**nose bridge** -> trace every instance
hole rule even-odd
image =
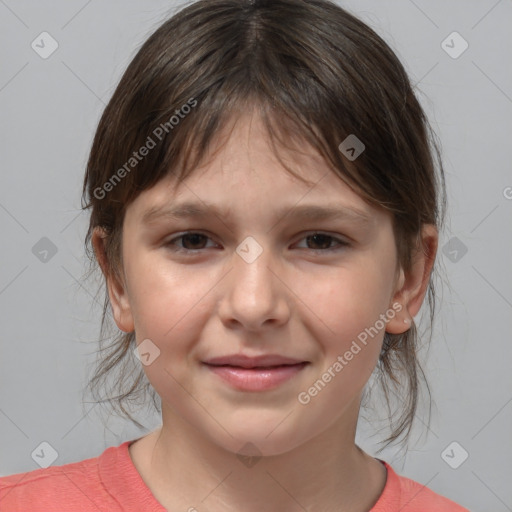
[[[264,298],[260,293],[264,291],[270,292],[273,288],[272,283],[273,275],[269,268],[272,264],[272,257],[271,250],[267,247],[264,248],[253,236],[247,236],[236,248],[236,255],[233,261],[235,266],[234,275],[235,284],[240,284],[242,293],[245,286],[246,288],[246,294],[249,295],[258,292],[262,303]]]
[[[252,236],[248,236],[237,246],[233,261],[234,267],[229,280],[229,289],[224,297],[223,315],[225,320],[236,320],[247,327],[258,327],[270,319],[281,321],[285,319],[287,310],[283,287],[275,275],[275,260],[269,248],[262,245]]]

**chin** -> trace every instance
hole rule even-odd
[[[270,428],[265,424],[254,423],[241,428],[234,428],[224,425],[233,438],[224,432],[222,438],[217,437],[212,439],[217,445],[238,456],[276,456],[289,452],[304,442],[306,439],[300,439],[287,428],[282,425],[277,428],[276,427],[283,418],[282,417]]]

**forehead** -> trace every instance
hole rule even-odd
[[[261,113],[255,105],[252,110],[234,115],[227,121],[211,141],[207,153],[200,164],[194,171],[195,175],[209,174],[209,179],[214,173],[208,171],[222,172],[226,170],[232,176],[238,167],[244,171],[253,170],[261,171],[265,168],[270,168],[273,174],[282,166],[282,162],[289,165],[301,180],[312,185],[318,181],[318,172],[327,171],[327,164],[322,156],[306,141],[304,136],[295,130],[291,130],[284,121],[276,120],[274,114],[270,113],[270,120],[274,129],[278,128],[280,139],[270,138]],[[286,128],[286,134],[281,133]]]
[[[307,204],[311,206],[338,205],[357,211],[363,216],[370,217],[374,209],[346,184],[342,179],[317,151],[303,140],[286,140],[286,146],[273,147],[261,118],[253,112],[239,116],[220,131],[200,164],[184,179],[180,181],[170,174],[152,188],[141,193],[134,204],[138,216],[148,218],[172,204],[186,202],[188,212],[194,214],[194,210],[205,209],[207,204],[222,204],[224,213],[234,210],[255,208],[255,214],[260,208],[281,210]],[[321,218],[322,214],[317,207],[316,212],[303,210],[304,216]],[[292,170],[298,177],[287,171],[283,164]],[[202,203],[204,208],[198,208]]]

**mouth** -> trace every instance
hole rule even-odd
[[[258,358],[249,358],[237,356],[226,358],[219,358],[203,363],[208,370],[235,389],[242,391],[246,391],[259,392],[274,389],[297,376],[306,366],[310,364],[308,361],[300,361],[278,356],[265,356]]]
[[[274,354],[263,355],[254,357],[250,357],[242,354],[232,354],[234,355],[223,356],[209,359],[204,363],[213,366],[229,366],[249,369],[258,368],[272,368],[282,366],[290,366],[305,363],[308,361],[283,356]]]

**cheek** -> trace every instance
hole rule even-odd
[[[313,403],[319,414],[326,414],[323,408],[329,408],[335,402],[340,408],[336,414],[361,392],[374,370],[379,358],[386,325],[381,316],[387,314],[389,296],[388,291],[390,280],[377,264],[372,269],[368,264],[357,271],[353,268],[346,272],[340,272],[329,281],[329,285],[310,286],[308,293],[309,304],[319,316],[309,314],[310,322],[307,326],[321,349],[321,354],[318,354],[318,372],[302,391],[302,403]]]
[[[355,337],[366,328],[374,325],[379,316],[387,310],[391,293],[391,278],[388,270],[382,269],[381,265],[362,265],[341,269],[320,280],[308,280],[298,295],[305,298],[304,302],[314,314],[311,321],[328,334],[331,338],[346,342]]]
[[[380,317],[388,311],[392,280],[388,269],[383,268],[384,264],[372,260],[350,268],[340,269],[328,279],[317,282],[311,281],[307,292],[308,304],[317,315],[309,314],[310,322],[308,328],[316,340],[321,351],[318,378],[327,383],[318,404],[328,404],[330,399],[339,401],[339,395],[352,396],[363,388],[374,370],[379,358],[386,325]]]
[[[180,333],[185,330],[188,332],[201,322],[192,322],[205,313],[205,304],[207,295],[212,286],[211,281],[204,272],[195,272],[173,265],[160,254],[155,252],[153,256],[134,258],[132,266],[128,269],[130,277],[129,286],[130,301],[138,340],[140,336],[152,337],[171,344],[172,339],[181,338]]]
[[[137,268],[132,268],[130,292],[137,342],[148,339],[158,347],[159,355],[151,363],[143,368],[152,386],[165,402],[170,403],[185,401],[190,398],[179,383],[187,382],[189,361],[194,358],[196,344],[211,313],[211,304],[208,304],[208,293],[213,283],[219,280],[210,279],[202,272],[191,272],[173,267],[167,262],[148,261],[137,264]]]

